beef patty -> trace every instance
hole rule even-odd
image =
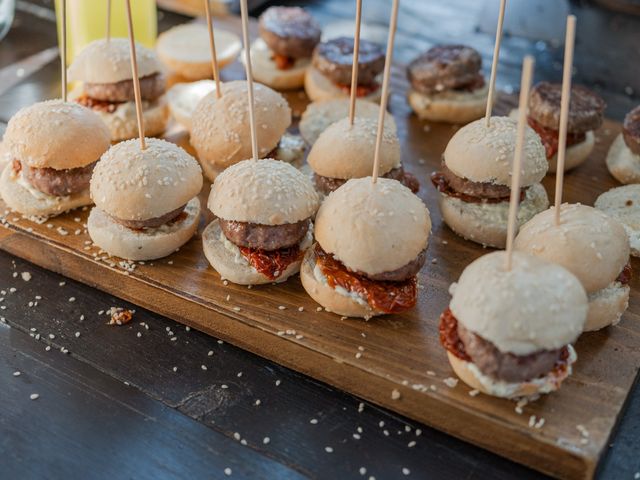
[[[245,247],[270,251],[294,246],[300,243],[306,234],[309,228],[310,220],[306,219],[298,222],[279,225],[267,225],[219,219],[220,226],[226,238],[239,247]]]
[[[451,189],[468,196],[490,199],[500,199],[509,198],[511,190],[509,186],[505,185],[494,184],[489,182],[475,182],[459,176],[452,172],[443,161],[441,167],[441,172]]]
[[[177,221],[182,218],[186,218],[186,213],[183,214],[186,204],[161,216],[143,220],[126,220],[111,216],[110,216],[115,222],[133,230],[142,230],[150,228],[157,228],[169,223]]]
[[[84,92],[91,98],[112,103],[118,103],[131,101],[135,101],[133,79],[129,79],[114,83],[84,83]],[[141,99],[148,101],[153,101],[162,95],[165,91],[165,77],[160,73],[157,73],[140,78]]]
[[[88,189],[92,173],[96,163],[96,161],[84,167],[70,169],[58,170],[51,168],[33,168],[14,160],[14,170],[19,171],[24,169],[24,176],[28,183],[38,190],[48,195],[55,196],[67,196],[76,194],[84,191]]]
[[[622,133],[626,145],[635,155],[640,155],[640,105],[632,110],[625,116]]]
[[[404,171],[403,167],[401,166],[391,170],[380,177],[394,179],[399,181],[414,193],[419,192],[420,184],[416,177],[410,173]],[[317,190],[326,195],[337,189],[345,183],[346,183],[348,179],[333,178],[314,174],[314,183]]]
[[[321,34],[320,27],[310,14],[300,7],[293,7],[275,6],[267,9],[259,18],[259,27],[260,35],[267,45],[275,54],[293,59],[311,57],[313,50],[320,40]]]
[[[353,57],[354,38],[338,37],[318,44],[313,53],[313,65],[333,82],[340,85],[350,85],[351,81]],[[358,85],[370,85],[375,83],[377,77],[382,71],[384,67],[385,55],[381,46],[373,42],[361,39],[359,47],[358,74]]]

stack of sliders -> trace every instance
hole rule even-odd
[[[636,183],[640,183],[640,106],[638,106],[630,111],[625,117],[621,134],[615,139],[610,148],[606,160],[607,166],[611,174],[620,182],[624,184]]]

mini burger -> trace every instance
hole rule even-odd
[[[415,306],[417,298],[417,274],[425,263],[427,246],[431,228],[430,214],[423,202],[401,183],[393,179],[379,178],[374,185],[370,176],[348,181],[328,196],[317,213],[315,227],[316,244],[307,251],[301,269],[302,284],[309,295],[327,310],[342,316],[367,318],[383,314],[401,313]]]
[[[565,163],[565,170],[569,170],[583,163],[593,150],[595,139],[593,131],[599,128],[603,120],[603,114],[606,104],[598,95],[584,87],[578,85],[572,87],[567,128],[567,145]],[[546,82],[541,82],[532,88],[528,104],[528,123],[539,135],[545,148],[550,172],[555,172],[557,167],[557,158],[560,116],[561,92],[562,88],[561,84],[553,84]]]
[[[432,182],[440,193],[439,204],[444,221],[454,232],[466,239],[488,246],[504,248],[506,244],[510,192],[512,160],[514,156],[517,122],[509,117],[492,117],[488,128],[484,119],[476,120],[457,131],[446,147],[440,171],[431,175]],[[521,225],[549,206],[547,194],[540,182],[545,175],[548,166],[541,140],[530,127],[526,127],[524,148],[522,162],[520,202],[516,224]]]
[[[134,261],[151,260],[161,258],[171,254],[187,242],[196,232],[200,216],[200,201],[197,197],[202,187],[203,182],[201,170],[196,160],[175,144],[158,139],[146,138],[146,149],[141,150],[138,140],[124,141],[113,146],[102,157],[94,170],[91,180],[91,196],[97,206],[90,213],[87,224],[88,233],[95,244],[111,255]]]
[[[613,188],[601,194],[596,200],[594,204],[595,208],[603,212],[610,217],[619,221],[625,230],[629,239],[632,256],[640,257],[640,184],[631,184]]]
[[[313,228],[311,220],[318,207],[319,199],[308,177],[287,163],[271,159],[258,160],[245,160],[230,167],[220,174],[212,186],[207,206],[217,218],[202,232],[204,252],[212,267],[224,278],[236,284],[251,285],[282,282],[299,271],[303,255],[313,242]]]
[[[322,194],[327,195],[341,186],[350,179],[370,176],[372,171],[377,132],[377,119],[362,117],[355,117],[353,126],[349,124],[349,118],[344,118],[330,125],[319,137],[311,149],[307,158],[307,162],[313,172],[313,179],[316,189]],[[385,125],[381,145],[379,173],[380,177],[396,179],[415,193],[419,190],[419,182],[412,174],[405,172],[401,164],[400,145],[397,135],[392,128]]]
[[[507,398],[534,397],[557,390],[572,371],[572,365],[577,357],[572,344],[582,332],[587,312],[587,296],[578,279],[562,267],[529,254],[514,251],[511,270],[504,269],[506,252],[495,252],[483,256],[470,264],[463,272],[458,282],[451,285],[452,298],[449,306],[440,317],[440,341],[446,350],[451,366],[460,379],[470,387],[492,396]]]
[[[68,71],[69,81],[82,82],[71,94],[75,101],[99,114],[111,132],[112,142],[133,138],[138,134],[133,82],[132,77],[129,41],[124,38],[113,38],[109,40],[103,39],[94,41],[85,47],[70,66]],[[145,133],[150,136],[158,135],[164,132],[168,118],[168,111],[165,100],[165,78],[161,70],[161,66],[154,52],[136,43],[136,53],[145,126]]]
[[[38,103],[20,110],[9,120],[3,143],[10,161],[5,167],[0,178],[0,195],[9,208],[28,216],[49,217],[82,206],[90,205],[89,184],[93,169],[101,155],[110,148],[110,133],[98,115],[92,111],[75,103],[52,100]]]
[[[222,94],[221,98],[217,98],[215,92],[210,93],[199,102],[191,118],[191,142],[206,175],[212,182],[222,170],[252,156],[246,81],[234,81],[221,84]],[[273,158],[297,165],[301,164],[305,150],[304,142],[300,136],[286,134],[286,130],[290,126],[292,119],[290,106],[281,94],[257,82],[254,86],[254,98],[259,156],[263,158]]]
[[[254,79],[259,82],[278,90],[286,90],[303,88],[305,73],[311,62],[311,56],[314,49],[320,41],[321,30],[319,25],[308,12],[299,7],[272,6],[263,12],[259,19],[259,27],[260,37],[251,46],[251,57]]]
[[[354,45],[354,38],[339,37],[321,43],[315,48],[312,58],[312,65],[307,69],[304,82],[306,93],[312,101],[316,101],[330,98],[350,96]],[[381,78],[385,60],[385,52],[381,46],[373,42],[361,39],[359,49],[357,97],[377,102],[381,96]]]
[[[408,101],[414,111],[420,118],[436,122],[465,123],[478,119],[485,114],[488,92],[488,86],[481,71],[482,59],[479,53],[472,47],[461,45],[436,45],[409,63],[407,74],[411,87],[408,93]]]
[[[623,184],[640,183],[640,105],[629,112],[626,116],[624,120],[622,132],[614,141],[609,150],[606,160],[607,167],[612,175]]]
[[[584,331],[591,331],[617,324],[628,305],[632,270],[629,262],[630,248],[629,240],[623,226],[617,221],[594,208],[578,204],[562,204],[559,225],[555,225],[555,209],[551,208],[537,215],[522,227],[514,242],[514,247],[518,250],[530,253],[564,267],[576,276],[588,294],[589,308]]]

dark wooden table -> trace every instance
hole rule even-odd
[[[320,383],[139,308],[132,323],[122,327],[107,327],[104,312],[113,306],[137,308],[118,299],[0,252],[0,478],[226,478],[321,478],[541,478],[539,474],[436,431],[363,402]],[[605,12],[585,4],[572,5],[580,18],[576,58],[577,80],[598,89],[609,103],[609,116],[620,119],[638,100],[640,89],[639,20]],[[479,48],[488,66],[493,39],[475,27],[482,2],[459,0],[429,2],[405,0],[402,6],[396,56],[404,61],[436,41],[463,41]],[[51,2],[42,1],[19,1],[16,22],[8,37],[0,45],[0,79],[6,80],[12,64],[56,45]],[[599,472],[601,478],[640,479],[640,389],[636,387]],[[519,64],[525,51],[534,53],[538,61],[537,78],[559,79],[561,51],[558,46],[507,35],[503,43],[499,85],[506,90],[519,82]],[[9,88],[10,81],[0,82],[0,121],[4,124],[17,109],[35,101],[59,95],[58,66],[54,58]],[[340,0],[304,2],[323,24],[352,18],[353,6]],[[365,21],[384,25],[387,5],[383,0],[365,0]],[[160,29],[186,20],[175,14],[161,13]]]

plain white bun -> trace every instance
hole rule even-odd
[[[34,168],[52,168],[58,170],[83,167],[96,161],[110,146],[110,132],[96,113],[76,103],[59,100],[50,100],[33,104],[18,111],[9,121],[3,139],[3,144],[13,159],[19,160]]]
[[[381,178],[374,184],[370,176],[362,178],[349,180],[326,198],[317,213],[315,223],[315,236],[322,249],[332,255],[350,269],[372,275],[395,270],[404,266],[416,258],[427,246],[431,228],[430,213],[420,198],[396,180]]]
[[[640,256],[640,184],[633,184],[615,188],[601,194],[595,202],[594,206],[609,216],[619,221],[625,230],[630,241],[631,255],[636,256]]]
[[[619,134],[611,145],[606,158],[606,164],[608,169],[612,176],[620,182],[624,184],[640,183],[640,155],[636,155],[629,149],[624,141],[622,134]]]
[[[596,292],[589,294],[589,309],[584,331],[595,331],[609,326],[618,324],[628,305],[630,290],[629,285],[623,285],[619,282],[615,281],[608,286]]]
[[[587,293],[577,278],[561,266],[533,255],[521,252],[513,252],[511,269],[505,269],[506,252],[499,251],[484,255],[467,266],[456,283],[451,286],[452,299],[449,305],[452,313],[461,325],[496,346],[499,351],[522,356],[543,350],[555,350],[575,341],[583,330],[587,314]]]
[[[304,84],[304,78],[306,70],[310,63],[310,58],[302,58],[296,59],[294,64],[289,68],[284,70],[278,68],[272,58],[273,53],[260,37],[252,44],[250,49],[252,66],[252,71],[254,80],[277,90],[289,90],[302,88]],[[243,54],[241,63],[245,64],[245,58]]]
[[[456,233],[464,238],[486,246],[498,248],[505,248],[506,244],[508,219],[509,202],[507,201],[497,203],[467,202],[440,192],[439,205],[444,222]],[[546,189],[538,182],[527,189],[524,200],[520,203],[517,216],[517,223],[520,227],[540,212],[548,208],[549,204]]]
[[[105,153],[94,169],[91,181],[91,196],[98,207],[114,217],[125,220],[145,220],[162,216],[186,204],[201,191],[203,182],[201,170],[196,160],[180,147],[170,142],[153,138],[146,138],[146,150],[141,150],[139,141],[135,139],[116,144]]]
[[[201,80],[193,82],[175,84],[166,92],[166,97],[170,113],[176,121],[189,130],[191,129],[192,120],[192,116],[195,109],[200,100],[210,93],[215,91],[215,82],[212,80]]]
[[[333,82],[312,65],[306,69],[304,83],[305,90],[310,100],[314,102],[334,98],[348,98],[349,94]],[[374,102],[380,102],[382,91],[381,87],[361,98]]]
[[[469,92],[461,92],[450,90],[445,91],[431,95],[427,95],[419,92],[413,89],[409,89],[407,97],[409,104],[419,118],[435,122],[440,122],[456,124],[464,124],[482,117],[485,115],[488,92],[488,86],[486,83],[483,87]]]
[[[68,68],[68,81],[73,82],[83,82],[101,84],[114,83],[133,78],[131,67],[130,48],[129,40],[125,38],[111,38],[110,40],[104,39],[96,40],[85,46]],[[161,71],[161,65],[154,51],[147,48],[136,42],[135,47],[139,78],[145,77]]]
[[[444,161],[449,169],[457,176],[476,182],[483,182],[509,186],[511,182],[511,166],[515,150],[517,122],[508,117],[492,116],[490,122],[491,126],[487,127],[484,118],[475,121],[459,129],[450,140],[443,155]],[[545,150],[539,137],[531,127],[526,126],[524,149],[522,163],[521,186],[527,186],[540,182],[547,172],[548,164],[545,154]]]
[[[373,165],[377,133],[377,120],[372,118],[356,117],[353,125],[349,125],[349,118],[344,118],[332,124],[321,134],[313,145],[307,158],[307,162],[315,173],[322,176],[342,179],[359,178],[371,175]],[[400,166],[400,158],[401,150],[399,140],[394,130],[385,127],[383,132],[381,145],[379,175],[383,175]]]
[[[288,163],[271,159],[245,160],[230,167],[220,174],[212,186],[208,202],[208,206],[212,213],[218,217],[229,220],[267,225],[278,225],[286,223],[295,223],[314,216],[319,204],[319,198],[309,177],[304,174]]]
[[[156,51],[160,60],[170,70],[191,81],[213,78],[213,73],[211,61],[211,53],[207,26],[202,23],[187,23],[173,27],[159,35],[156,44]],[[215,28],[215,44],[218,67],[222,69],[235,60],[242,47],[240,38],[233,33]]]
[[[87,222],[87,229],[93,243],[112,256],[135,261],[146,261],[165,257],[171,254],[191,239],[197,230],[201,212],[200,201],[197,197],[190,200],[185,207],[187,217],[183,220],[156,228],[137,230],[130,229],[116,222],[108,215],[98,207],[92,209]]]

